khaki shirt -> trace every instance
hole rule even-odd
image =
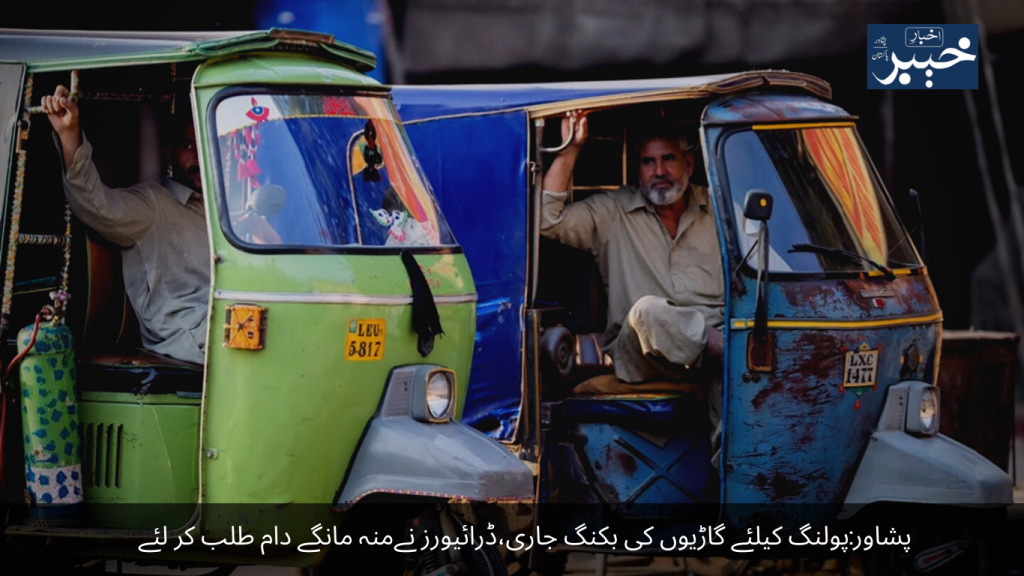
[[[122,267],[126,291],[140,322],[140,331],[144,347],[157,353],[196,363],[204,362],[210,282],[210,250],[202,196],[178,182],[165,180],[163,185],[147,182],[123,189],[109,189],[102,183],[91,157],[92,147],[83,134],[82,144],[64,178],[65,193],[74,214],[83,222],[122,248]]]
[[[565,244],[591,252],[596,258],[608,296],[608,325],[602,342],[606,351],[617,336],[630,309],[641,297],[648,295],[667,298],[679,306],[693,307],[701,312],[709,326],[719,328],[723,325],[724,287],[721,253],[715,220],[707,189],[691,184],[686,193],[689,197],[688,207],[681,217],[675,238],[670,238],[653,207],[639,188],[628,186],[612,192],[596,194],[582,201],[565,204],[567,193],[542,192],[541,234]]]

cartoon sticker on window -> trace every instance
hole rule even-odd
[[[378,224],[389,227],[385,246],[413,246],[430,245],[431,241],[426,228],[419,222],[410,216],[407,208],[393,187],[389,185],[384,195],[381,208],[371,211]]]

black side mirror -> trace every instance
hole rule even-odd
[[[748,371],[754,373],[761,372],[772,373],[775,367],[774,356],[775,339],[774,334],[768,332],[767,294],[768,278],[767,273],[769,258],[769,232],[767,222],[771,217],[773,205],[773,197],[763,190],[753,189],[747,192],[744,203],[744,215],[748,220],[761,222],[756,246],[760,249],[757,270],[757,295],[754,328],[748,336],[747,363]]]
[[[770,194],[762,190],[754,189],[748,191],[745,198],[743,212],[745,217],[750,220],[764,222],[770,219],[772,213],[773,203],[773,199]]]

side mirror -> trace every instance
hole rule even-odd
[[[754,189],[748,191],[745,198],[743,212],[745,217],[750,220],[764,222],[770,219],[772,213],[773,203],[773,199],[770,194],[762,190]]]
[[[283,187],[275,184],[266,184],[254,190],[248,203],[257,214],[264,217],[273,216],[280,213],[284,208],[287,201],[287,195]]]
[[[767,292],[768,280],[767,271],[769,259],[769,232],[767,222],[771,217],[773,205],[772,195],[762,190],[754,189],[747,192],[744,203],[744,215],[748,222],[760,221],[757,243],[760,251],[757,269],[757,296],[753,331],[748,334],[747,351],[747,364],[748,372],[756,373],[761,372],[770,373],[774,371],[775,365],[774,357],[775,337],[768,329]]]
[[[921,257],[927,265],[927,251],[925,241],[925,236],[923,214],[920,201],[919,193],[915,189],[910,189],[909,194],[916,208],[918,219],[918,245]]]

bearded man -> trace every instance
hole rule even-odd
[[[617,190],[596,194],[584,200],[566,204],[568,186],[578,154],[587,138],[587,120],[580,112],[570,112],[576,126],[571,144],[556,156],[543,180],[541,228],[542,235],[594,254],[608,294],[608,326],[600,340],[603,351],[612,357],[616,378],[623,384],[685,380],[693,377],[710,358],[721,358],[724,297],[722,261],[714,215],[707,188],[689,183],[694,164],[692,153],[697,145],[689,145],[686,138],[667,129],[644,136],[636,143],[639,156],[639,186],[625,186]],[[721,368],[707,370],[712,425],[716,428],[712,450],[717,454],[721,412]],[[572,124],[567,116],[562,123],[563,141],[569,137]]]

